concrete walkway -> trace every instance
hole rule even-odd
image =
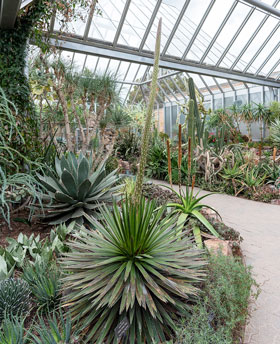
[[[241,244],[247,265],[252,265],[254,277],[261,288],[261,292],[255,304],[252,305],[252,314],[246,329],[245,344],[280,344],[280,206],[267,204],[243,199],[223,194],[214,194],[204,199],[203,203],[207,204],[215,208],[221,215],[224,223],[239,231],[244,240]],[[165,184],[162,182],[154,181],[154,183]],[[201,195],[208,193],[201,190]]]

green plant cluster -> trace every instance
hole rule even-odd
[[[110,203],[115,195],[114,194],[120,189],[121,185],[115,185],[119,180],[116,170],[106,175],[105,164],[104,160],[93,172],[93,160],[92,156],[88,159],[81,153],[78,158],[71,152],[67,155],[63,155],[61,159],[56,158],[55,162],[56,174],[50,168],[44,176],[38,174],[38,177],[48,192],[42,196],[44,201],[53,203],[45,206],[46,212],[44,218],[51,224],[58,224],[73,221],[82,224],[87,215],[96,215],[101,203]]]
[[[204,293],[197,305],[193,306],[190,316],[181,320],[178,324],[176,336],[170,343],[191,344],[233,344],[242,342],[242,330],[245,324],[248,314],[248,305],[250,301],[250,296],[257,298],[259,290],[252,276],[250,269],[244,266],[242,262],[231,257],[219,255],[210,257],[207,278],[203,289]],[[257,290],[254,294],[250,293],[253,287]]]

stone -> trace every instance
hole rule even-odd
[[[220,251],[223,255],[228,256],[232,256],[232,252],[231,248],[230,243],[231,242],[219,239],[211,239],[204,241],[205,246],[210,253],[211,254],[217,255]]]
[[[206,217],[214,222],[221,222],[221,219],[217,213],[213,210],[209,208],[202,208],[201,213]]]
[[[271,204],[276,205],[280,205],[280,199],[273,199],[275,200],[271,200]]]

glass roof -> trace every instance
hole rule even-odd
[[[55,18],[52,35],[59,32],[59,39],[55,38],[51,42],[63,50],[61,56],[71,59],[77,68],[81,70],[88,68],[94,71],[110,71],[116,73],[118,80],[122,83],[121,92],[123,98],[127,100],[127,95],[134,85],[139,86],[148,82],[151,76],[152,59],[158,21],[162,17],[163,23],[161,45],[161,68],[165,68],[163,74],[169,73],[180,72],[181,77],[191,75],[194,79],[196,84],[204,93],[213,94],[220,92],[233,91],[240,88],[262,85],[270,87],[280,87],[280,0],[247,1],[242,0],[99,0],[95,7],[94,12],[89,9],[82,12],[84,20],[78,20],[70,23],[67,32],[61,32],[60,18]],[[264,8],[251,3],[259,3],[268,5],[278,10],[271,14],[270,7]],[[23,0],[22,6],[31,1]],[[172,82],[176,84],[176,78],[172,78]],[[165,81],[159,81],[160,86]]]

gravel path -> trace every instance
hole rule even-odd
[[[221,215],[224,223],[239,231],[244,240],[241,246],[245,257],[246,263],[252,266],[255,279],[261,288],[261,293],[254,305],[252,303],[252,314],[246,329],[245,344],[280,344],[280,206],[262,203],[243,199],[223,194],[214,194],[204,199],[203,202],[215,208]],[[163,182],[154,181],[155,183],[164,184]],[[201,191],[201,195],[208,192]]]

